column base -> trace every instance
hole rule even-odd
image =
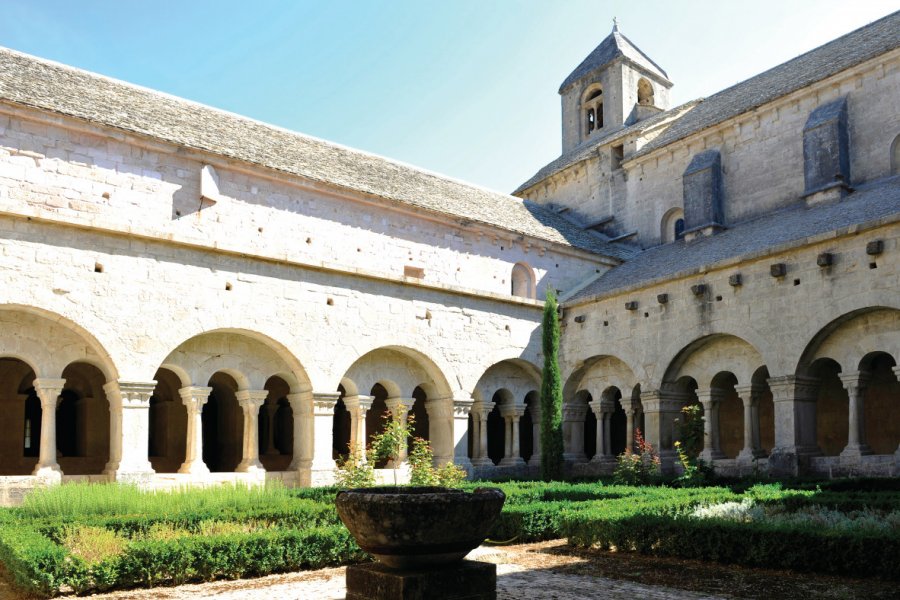
[[[617,461],[616,457],[609,455],[605,455],[595,454],[589,462],[597,464],[598,463],[602,464],[607,463],[616,463]]]
[[[208,475],[210,471],[207,465],[201,461],[194,461],[196,462],[183,463],[177,472],[180,474],[195,475]]]
[[[528,466],[533,467],[540,467],[541,463],[541,458],[539,453],[536,453],[531,457],[527,463]]]
[[[739,453],[736,458],[740,462],[752,462],[753,460],[765,457],[766,455],[765,451],[761,449],[754,449],[744,448]]]
[[[289,465],[287,471],[299,471],[308,470],[312,468],[312,461],[308,459],[294,459]]]
[[[714,460],[726,458],[725,454],[720,451],[712,451],[702,450],[699,456],[700,459],[706,461],[704,462],[710,463]]]
[[[467,456],[456,456],[452,458],[452,462],[462,469],[469,471],[473,468],[473,464]]]
[[[236,467],[235,472],[242,473],[256,473],[265,472],[265,469],[259,461],[255,460],[256,461],[243,461]]]
[[[58,464],[46,465],[42,465],[38,464],[35,468],[32,475],[49,483],[60,483],[63,473]]]
[[[155,471],[151,469],[147,470],[126,470],[120,469],[110,474],[115,482],[135,485],[139,487],[146,487],[150,484]]]
[[[853,444],[845,447],[840,454],[840,463],[859,462],[862,456],[869,455],[873,453],[870,447],[865,444]]]
[[[505,457],[500,461],[499,466],[513,466],[511,467],[525,466],[526,464],[525,460],[519,456],[520,457]]]
[[[581,453],[563,453],[563,461],[566,463],[574,463],[574,464],[587,462],[587,458],[585,454]]]
[[[490,458],[486,457],[477,458],[471,459],[471,464],[475,467],[495,466],[493,462]]]

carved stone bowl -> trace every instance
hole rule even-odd
[[[337,514],[362,548],[388,567],[396,569],[410,569],[443,565],[460,561],[483,541],[498,518],[505,500],[505,494],[497,488],[478,488],[472,493],[440,487],[374,487],[339,492],[336,499]]]

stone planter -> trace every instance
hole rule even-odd
[[[501,490],[493,488],[478,488],[472,493],[440,487],[377,487],[340,492],[336,497],[337,514],[361,547],[387,566],[396,569],[411,569],[443,565],[461,561],[468,552],[480,545],[498,518],[506,496]]]

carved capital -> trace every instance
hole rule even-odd
[[[726,394],[726,390],[719,388],[711,388],[702,390],[698,389],[696,392],[698,399],[705,409],[707,409],[721,402],[724,398]]]
[[[207,403],[208,398],[212,391],[211,387],[188,386],[178,389],[180,395],[183,403],[186,406],[189,413],[198,413],[202,411],[202,407]]]
[[[359,395],[355,395],[353,396],[345,396],[343,399],[344,404],[348,411],[353,412],[354,410],[359,411],[363,416],[370,409],[375,399],[373,396]]]
[[[133,408],[138,409],[149,409],[149,402],[156,386],[156,381],[145,382],[120,381],[107,382],[103,387],[106,394],[111,408],[114,406],[127,409]]]
[[[33,385],[36,393],[40,399],[42,410],[55,410],[58,405],[60,395],[64,388],[66,381],[65,379],[58,379],[38,378],[33,381]]]
[[[286,397],[291,407],[292,412],[295,418],[304,417],[313,417],[313,394],[308,391],[300,392],[288,394]]]
[[[453,412],[455,418],[466,418],[474,410],[475,402],[470,399],[453,399]]]
[[[773,396],[773,402],[804,401],[814,401],[817,397],[820,381],[816,378],[793,375],[771,377],[767,381]]]
[[[867,386],[871,378],[871,372],[862,370],[858,371],[839,374],[839,377],[848,394],[854,395],[861,394]]]
[[[340,397],[340,393],[336,392],[313,392],[312,396],[313,408],[313,414],[316,416],[333,416],[336,404]]]
[[[761,395],[766,391],[765,385],[755,384],[740,386],[736,386],[735,390],[737,394],[745,404],[748,403],[752,406],[757,404]]]
[[[526,406],[522,405],[513,404],[511,405],[500,405],[500,414],[505,418],[513,419],[513,421],[518,421],[524,414]]]

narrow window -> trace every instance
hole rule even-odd
[[[595,128],[595,113],[593,107],[587,111],[587,133],[590,134]]]
[[[642,77],[638,82],[637,90],[638,102],[639,105],[643,105],[652,106],[654,103],[654,94],[652,86],[648,80]]]
[[[676,240],[684,238],[684,234],[685,224],[683,218],[679,218],[675,221],[674,228],[674,237]]]
[[[32,434],[31,419],[26,417],[25,421],[24,442],[24,448],[26,452],[32,448]]]
[[[518,263],[513,266],[511,277],[511,295],[526,298],[535,298],[535,282],[533,270],[526,263]]]
[[[621,163],[624,157],[624,146],[622,145],[612,146],[611,153],[611,163],[613,171],[621,167]]]
[[[604,124],[603,119],[603,104],[601,101],[597,106],[597,129],[602,128]]]

